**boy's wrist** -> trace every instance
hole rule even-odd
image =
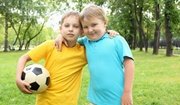
[[[124,93],[131,93],[132,91],[132,89],[124,89]]]
[[[22,79],[21,80],[21,75],[17,75],[16,77],[16,81],[21,81]]]

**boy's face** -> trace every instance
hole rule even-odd
[[[80,24],[79,18],[75,16],[68,16],[70,17],[66,17],[63,22],[60,28],[60,32],[63,37],[68,41],[76,41],[78,37],[81,33],[82,30]]]
[[[106,31],[106,25],[105,21],[102,20],[98,18],[93,17],[93,18],[88,19],[86,18],[82,19],[84,20],[80,22],[82,22],[83,30],[84,33],[82,34],[85,34],[89,39],[94,41],[99,39],[103,36]]]

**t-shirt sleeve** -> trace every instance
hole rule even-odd
[[[27,53],[30,57],[32,60],[32,61],[37,62],[42,59],[46,59],[46,58],[48,54],[49,49],[53,47],[53,43],[52,45],[53,41],[46,41],[41,44],[32,49],[28,52]]]
[[[85,41],[85,36],[83,37],[79,37],[78,40],[77,40],[80,45],[84,45]]]
[[[119,35],[115,37],[115,40],[117,47],[116,46],[118,53],[119,58],[120,56],[121,61],[125,61],[124,60],[126,57],[132,59],[133,59],[133,56],[130,48],[127,42],[122,36]]]

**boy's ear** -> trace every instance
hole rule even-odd
[[[107,25],[106,22],[104,26],[107,28]]]
[[[80,34],[83,34],[83,29],[80,29]]]
[[[107,27],[107,22],[104,22],[105,27]]]
[[[83,35],[84,33],[83,28],[80,32],[80,37],[81,37],[85,36]]]

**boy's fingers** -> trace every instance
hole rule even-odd
[[[63,40],[65,41],[63,41],[66,46],[68,46],[67,41]]]
[[[61,51],[61,43],[57,43],[59,42],[56,40],[55,41],[55,46],[58,51]]]
[[[31,87],[29,83],[25,82],[23,83],[24,85],[24,90],[23,88],[22,92],[28,94],[32,94],[32,90],[31,92],[30,87]]]
[[[31,86],[25,86],[24,93],[26,93],[31,94],[32,92],[30,89]]]
[[[24,93],[28,94],[32,94],[32,91],[27,88],[26,88],[24,92]]]
[[[62,43],[59,43],[58,45],[58,49],[61,53],[62,49]]]
[[[61,43],[57,43],[59,44],[56,44],[56,47],[58,51],[61,51]]]

